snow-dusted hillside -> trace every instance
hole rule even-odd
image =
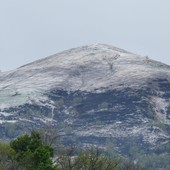
[[[34,129],[41,128],[44,124],[48,123],[59,128],[62,134],[65,134],[64,139],[66,143],[74,142],[83,146],[91,144],[97,144],[103,147],[108,140],[114,140],[114,145],[118,152],[126,154],[131,150],[131,143],[138,144],[138,149],[144,153],[155,153],[159,152],[155,148],[166,148],[170,145],[170,66],[150,59],[147,57],[140,56],[112,46],[101,44],[96,44],[72,49],[57,54],[34,62],[8,72],[0,72],[0,138],[5,139],[13,138],[25,132],[29,132]],[[165,154],[170,153],[170,149],[163,149],[160,154]]]
[[[12,71],[6,72],[0,74],[0,108],[4,108],[12,106],[17,106],[24,103],[32,101],[30,99],[37,100],[47,100],[43,97],[43,93],[54,88],[61,89],[68,91],[77,91],[75,90],[87,91],[89,92],[98,89],[100,92],[102,88],[108,89],[123,88],[127,87],[136,88],[146,85],[146,81],[148,81],[153,78],[157,79],[160,78],[165,78],[170,82],[170,66],[148,59],[148,57],[144,57],[130,53],[124,50],[114,47],[107,45],[99,44],[94,45],[86,46],[69,50],[63,52],[29,64]]]

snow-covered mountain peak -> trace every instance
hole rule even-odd
[[[46,124],[51,125],[58,129],[66,143],[73,143],[82,147],[90,145],[98,145],[103,148],[106,146],[107,141],[113,141],[114,148],[120,153],[126,154],[130,155],[132,150],[137,147],[137,152],[139,151],[139,159],[149,154],[154,154],[161,153],[160,157],[165,156],[166,160],[169,153],[168,148],[170,142],[170,66],[150,59],[147,57],[140,56],[112,46],[103,44],[93,44],[68,50],[28,64],[12,71],[0,73],[0,138],[5,139],[13,138],[25,133],[29,133],[33,130],[41,128]]]
[[[117,57],[123,58],[127,58],[128,60],[128,55],[131,55],[130,59],[136,58],[137,57],[138,59],[137,55],[131,53],[119,48],[108,45],[102,44],[91,44],[93,45],[81,46],[83,47],[73,48],[56,54],[45,58],[23,66],[19,68],[20,70],[20,68],[37,67],[46,67],[58,65],[63,63],[64,65],[69,64],[75,62],[79,63],[83,62],[82,63],[88,60],[91,61],[99,60],[103,60],[103,58],[119,58]]]
[[[45,92],[55,88],[64,90],[69,91],[74,91],[78,90],[85,91],[94,91],[104,89],[113,89],[118,88],[131,87],[136,88],[144,85],[150,79],[156,77],[166,78],[166,79],[170,80],[170,67],[166,65],[132,53],[126,51],[109,45],[101,44],[92,44],[94,45],[89,45],[71,49],[62,52],[34,62],[23,66],[15,70],[9,72],[1,73],[0,76],[0,95],[10,99],[10,104],[14,103],[20,104],[20,102],[25,102],[36,96],[40,94],[44,94]],[[0,107],[3,106],[4,108],[4,101],[9,104],[9,101],[5,100],[0,102]],[[18,103],[18,95],[15,94],[20,94],[24,97],[19,97],[20,101]],[[11,95],[14,98],[10,98]]]

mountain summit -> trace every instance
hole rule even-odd
[[[38,60],[34,62],[21,67],[15,70],[3,73],[0,74],[0,95],[1,96],[0,108],[3,108],[11,106],[16,106],[28,102],[31,98],[35,99],[35,94],[38,98],[44,93],[52,89],[60,89],[68,91],[74,91],[78,90],[83,91],[92,91],[104,89],[118,89],[127,87],[132,88],[139,88],[146,86],[146,82],[148,82],[152,79],[166,79],[170,82],[170,66],[148,59],[148,57],[143,57],[112,46],[100,44],[85,46],[68,50],[46,58],[41,60]]]
[[[140,153],[165,155],[170,153],[169,144],[170,146],[170,66],[150,59],[147,57],[140,56],[109,45],[98,44],[71,49],[48,57],[23,66],[12,71],[0,73],[0,136],[3,140],[13,138],[19,135],[41,127],[50,122],[51,126],[57,127],[65,137],[63,139],[67,144],[72,142],[82,146],[93,144],[103,147],[110,146],[108,143],[114,143],[117,152],[127,155],[133,150],[132,143]]]

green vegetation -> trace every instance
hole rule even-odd
[[[12,141],[11,140],[10,146],[15,152],[15,159],[17,162],[19,166],[19,169],[28,170],[54,170],[54,168],[53,163],[51,158],[55,155],[54,154],[53,148],[47,145],[43,145],[40,135],[38,132],[33,131],[31,134],[32,135],[25,135],[17,138],[16,140]]]
[[[16,167],[17,167],[17,163],[15,159],[15,151],[11,148],[9,144],[7,144],[0,142],[0,169],[3,170],[17,170]]]
[[[75,147],[68,147],[63,150],[60,155],[57,159],[56,161],[59,169],[64,170],[120,170],[119,161],[108,156],[102,152],[99,148],[91,147],[87,149],[84,151],[80,151],[78,152]],[[73,156],[78,155],[75,157]]]
[[[58,145],[60,143],[58,134],[56,130],[44,129],[40,131],[34,131],[29,135],[25,135],[21,136],[7,144],[0,142],[0,166],[1,170],[141,170],[144,169],[129,162],[125,162],[118,157],[110,156],[102,150],[96,147],[89,147],[84,150],[78,148],[73,146],[64,147],[62,144]]]

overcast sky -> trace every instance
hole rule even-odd
[[[66,49],[94,43],[103,43],[112,45],[135,53],[140,54],[165,63],[170,65],[170,0],[0,0],[0,70],[4,71],[13,69],[32,61],[60,52]]]

